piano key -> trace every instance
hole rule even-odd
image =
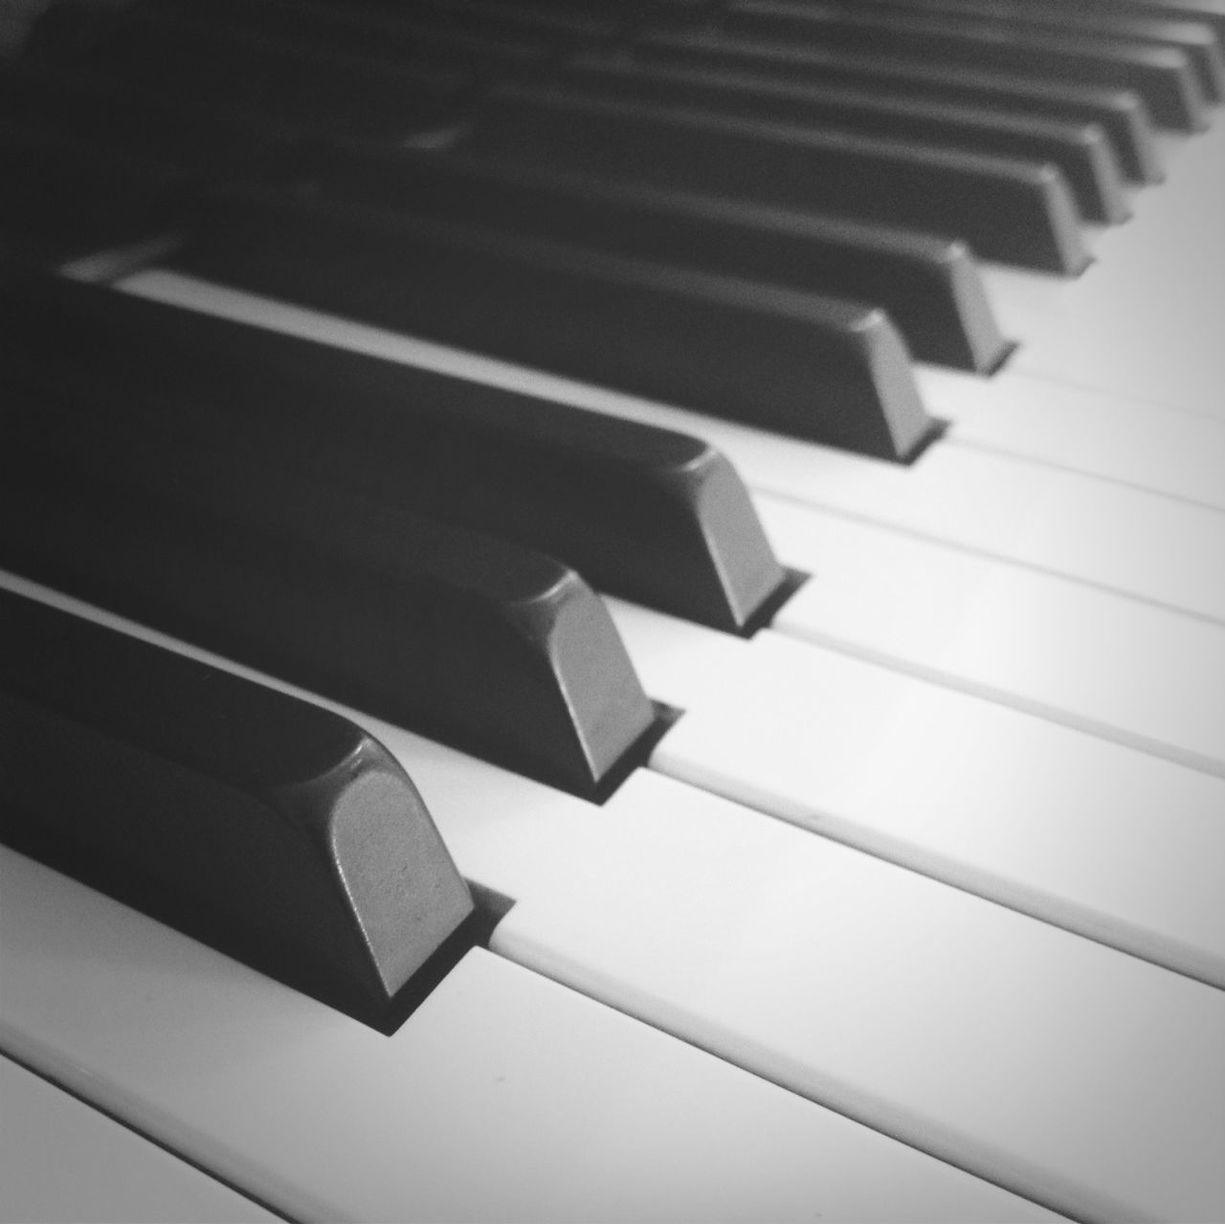
[[[1211,27],[1203,24],[1131,15],[1121,12],[1109,15],[1078,12],[1068,5],[1027,2],[1023,9],[999,5],[992,0],[922,0],[918,6],[911,0],[872,0],[856,8],[885,14],[895,12],[932,14],[957,21],[966,28],[983,31],[1017,31],[1090,37],[1101,46],[1116,41],[1152,44],[1177,48],[1186,54],[1196,72],[1205,97],[1212,102],[1221,100],[1224,66],[1219,45]]]
[[[59,411],[67,412],[64,444],[87,465],[101,451],[100,475],[112,477],[123,467],[173,501],[194,495],[213,505],[217,483],[245,486],[238,499],[262,522],[277,512],[268,502],[321,507],[296,511],[303,516],[338,512],[353,497],[509,539],[559,558],[615,593],[734,632],[759,619],[784,580],[737,475],[723,457],[696,440],[430,373],[426,371],[57,277],[25,277],[0,288],[14,315],[3,331],[13,353],[6,375],[54,387]],[[208,472],[185,477],[178,469],[185,453]]]
[[[563,374],[579,374],[632,392],[701,405],[703,409],[894,459],[905,458],[928,441],[935,429],[917,401],[902,340],[882,311],[773,286],[473,226],[249,193],[217,203],[190,242],[169,261],[179,270],[316,307],[331,309]]]
[[[36,1224],[60,1224],[64,1221],[89,1220],[101,1224],[196,1224],[203,1219],[220,1224],[264,1224],[281,1218],[169,1153],[6,1058],[0,1057],[0,1092],[4,1100],[4,1142],[0,1146],[0,1219]]]
[[[3,455],[1,554],[9,567],[108,603],[175,632],[350,699],[579,793],[596,794],[632,763],[634,746],[652,725],[653,713],[602,605],[573,571],[545,556],[490,537],[381,507],[321,498],[296,504],[261,500],[240,480],[217,480],[204,468],[184,466],[165,477],[198,484],[193,495],[215,499],[181,506],[133,482],[107,481],[56,449],[52,437],[19,442],[10,423]],[[102,453],[119,465],[122,448]]]
[[[240,295],[163,271],[149,270],[122,282],[131,291],[203,306],[223,312],[241,312],[268,325],[507,387],[703,437],[729,458],[754,493],[758,505],[773,495],[969,552],[1059,576],[1216,621],[1225,621],[1225,579],[1218,564],[1225,538],[1225,521],[1218,511],[1049,465],[967,446],[933,445],[908,467],[866,459],[690,411],[520,369],[318,313],[282,307],[270,299]]]
[[[0,839],[374,1025],[386,1020],[407,994],[422,997],[473,938],[461,928],[473,910],[471,898],[411,781],[379,743],[328,712],[4,591],[0,595],[0,704],[8,732],[0,751]]]
[[[430,216],[454,217],[519,233],[540,234],[668,263],[882,305],[903,335],[911,352],[929,360],[982,371],[994,369],[1011,350],[995,325],[985,296],[978,289],[974,263],[963,243],[801,211],[766,207],[701,195],[630,186],[600,176],[560,173],[544,165],[447,155],[386,154],[333,147],[304,159],[303,176],[317,193]]]
[[[517,23],[489,19],[476,23],[457,13],[441,8],[427,9],[422,5],[391,7],[333,4],[327,0],[293,3],[283,0],[229,0],[201,3],[196,0],[175,0],[158,5],[158,17],[179,23],[224,24],[226,29],[267,38],[281,45],[333,52],[402,65],[422,64],[475,70],[479,75],[488,70],[513,71],[536,65],[554,52],[554,44],[545,31]]]
[[[932,65],[919,59],[888,57],[866,51],[858,54],[776,41],[732,39],[699,31],[642,33],[634,44],[634,58],[653,63],[733,71],[767,80],[837,84],[899,99],[911,97],[945,101],[984,112],[1015,112],[1099,124],[1109,138],[1123,173],[1131,180],[1143,183],[1159,182],[1162,174],[1148,111],[1139,95],[1133,91],[977,70],[971,66]]]
[[[1005,39],[992,31],[978,32],[962,23],[921,14],[892,14],[880,17],[870,12],[852,12],[790,0],[737,0],[724,14],[721,26],[733,35],[754,38],[790,39],[801,44],[812,43],[854,51],[871,50],[914,55],[951,64],[1001,68],[1021,74],[1134,89],[1141,94],[1158,124],[1183,131],[1203,131],[1207,126],[1206,101],[1191,61],[1183,51],[1135,41],[1104,44],[1094,39],[1012,32]]]
[[[771,622],[775,630],[1008,705],[1225,778],[1225,627],[1049,575],[989,560],[785,502],[771,501],[762,504],[765,525],[781,555],[795,568],[818,574],[782,607]]]
[[[1225,347],[1220,342],[1220,324],[1225,315],[1225,228],[1219,222],[1225,211],[1225,125],[1219,123],[1213,131],[1175,151],[1168,186],[1137,201],[1136,216],[1128,226],[1103,236],[1101,259],[1080,282],[1066,285],[1068,292],[1043,297],[1044,314],[1027,327],[1016,369],[1068,384],[1144,400],[1221,420],[1225,418]]]
[[[7,264],[31,263],[48,266],[92,257],[98,252],[147,247],[150,236],[168,233],[181,207],[182,179],[173,172],[159,172],[115,153],[101,153],[90,144],[56,140],[52,147],[45,134],[15,124],[0,130],[0,171],[5,175],[6,189],[0,200],[0,246]],[[91,208],[81,208],[81,201],[90,200]]]
[[[1225,1204],[1225,1177],[1218,1158],[1225,1136],[1220,1088],[1225,1072],[1225,994],[938,883],[642,771],[616,796],[616,827],[599,868],[581,872],[557,892],[515,905],[495,931],[492,948],[758,1073],[1076,1219],[1211,1219]],[[640,941],[626,937],[632,923],[651,933]]]
[[[668,189],[697,191],[787,207],[808,208],[963,237],[980,256],[1071,274],[1082,270],[1086,261],[1075,203],[1060,172],[1045,165],[925,145],[761,121],[709,116],[698,110],[576,98],[556,87],[508,85],[495,90],[463,148],[474,152],[542,160],[569,170],[593,172]]]
[[[1116,394],[1080,389],[1010,368],[1006,377],[988,381],[956,377],[949,371],[920,366],[915,373],[926,403],[936,416],[954,422],[944,436],[945,443],[989,449],[1097,476],[1225,511],[1225,421],[1171,411],[1151,402],[1127,399]]]
[[[165,18],[153,7],[119,10],[104,20],[85,18],[84,29],[77,30],[70,9],[57,28],[42,39],[36,52],[43,60],[147,91],[165,93],[173,103],[180,100],[233,116],[256,116],[290,131],[301,128],[379,135],[386,139],[402,139],[454,123],[471,78],[463,68],[433,64],[421,59],[409,64],[372,63],[361,56],[278,43],[209,22]]]
[[[270,137],[225,114],[199,106],[196,99],[184,99],[181,104],[160,109],[151,106],[149,98],[122,82],[29,57],[0,64],[0,96],[5,108],[5,131],[41,135],[51,157],[62,146],[60,157],[90,144],[130,163],[133,172],[143,163],[151,170],[174,170],[181,174],[228,174],[269,157]]]
[[[1221,36],[1225,39],[1225,2],[1221,0],[1076,0],[1065,7],[1081,13],[1112,16],[1135,15],[1162,19],[1167,18],[1205,23],[1216,29]],[[925,0],[915,0],[921,6]]]
[[[420,8],[466,28],[524,30],[546,35],[564,47],[573,41],[610,38],[619,32],[625,16],[634,7],[596,3],[535,4],[500,0],[414,0]],[[650,7],[639,0],[638,8]]]
[[[1090,124],[959,107],[915,98],[892,100],[866,90],[776,82],[765,83],[750,76],[697,69],[647,67],[619,60],[608,62],[591,57],[568,65],[562,77],[566,91],[577,96],[641,101],[659,105],[688,107],[712,114],[856,132],[900,140],[909,139],[971,151],[1055,164],[1064,174],[1085,218],[1106,223],[1119,223],[1129,215],[1120,175],[1105,133]]]
[[[654,695],[686,712],[651,755],[653,769],[1052,924],[1217,986],[1225,986],[1225,903],[1223,896],[1225,781],[1029,714],[770,631],[725,647],[708,632],[614,600],[612,612],[645,681]]]
[[[21,856],[0,849],[5,904],[1,929],[7,988],[0,1000],[0,1044],[190,1159],[292,1219],[613,1221],[636,1220],[808,1220],[814,1213],[867,1220],[1053,1221],[1048,1212],[480,949],[472,950],[398,1033],[385,1037]]]

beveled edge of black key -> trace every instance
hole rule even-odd
[[[744,483],[732,463],[718,450],[697,438],[685,438],[693,447],[692,457],[659,470],[659,482],[671,487],[704,544],[707,559],[721,599],[719,628],[748,633],[764,607],[771,604],[787,576],[776,558]]]
[[[0,777],[0,830],[9,844],[321,1000],[376,1026],[417,974],[469,923],[473,901],[415,785],[387,749],[355,724],[325,709],[17,593],[0,588],[0,701],[6,708]]]
[[[547,662],[560,695],[569,711],[573,746],[586,766],[586,777],[574,777],[571,789],[592,798],[600,796],[612,776],[620,777],[626,762],[637,762],[637,745],[651,734],[655,716],[614,622],[604,603],[574,571],[562,566],[554,584],[505,605],[506,617]]]

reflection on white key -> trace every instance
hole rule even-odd
[[[652,766],[714,792],[1193,976],[1225,987],[1225,781],[984,700],[767,631],[746,642],[613,601],[613,615],[650,693],[687,711],[652,754]]]
[[[776,615],[773,628],[973,692],[1225,777],[1225,627],[1065,579],[985,558],[760,494],[756,503],[774,547],[784,562],[815,575]]]
[[[280,1218],[10,1060],[0,1056],[0,1220],[15,1224],[59,1224],[66,1221],[89,1221],[93,1224],[260,1224]]]
[[[614,797],[600,854],[587,859],[549,895],[521,902],[495,931],[493,948],[776,1081],[1080,1220],[1211,1220],[1225,1212],[1225,993],[821,838],[808,835],[657,775],[639,773]]]
[[[382,1220],[432,1224],[438,1221],[736,1221],[833,1219],[1020,1222],[1050,1218],[1023,1201],[479,949],[469,954],[394,1037],[383,1036],[31,861],[0,850],[5,988],[0,1000],[0,1043],[296,1219]]]

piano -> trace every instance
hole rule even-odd
[[[2,590],[339,713],[375,739],[414,782],[481,921],[409,1014],[383,1029],[264,972],[34,857],[0,846],[0,1220],[432,1221],[1225,1220],[1225,6],[1218,0],[240,0],[33,6],[10,21],[2,155],[35,183],[48,165],[54,192],[1,208],[3,255],[60,287],[698,438],[729,460],[782,567],[773,595],[731,627],[607,593],[603,605],[651,706],[652,730],[600,793],[516,768],[99,599],[113,554],[99,553],[95,586],[56,583],[5,540]],[[546,270],[575,297],[525,299],[525,316],[482,333],[448,287],[461,262],[441,263],[415,316],[403,243]],[[323,256],[298,258],[313,236],[371,214],[403,169],[414,224],[366,256],[369,291]],[[814,377],[817,425],[789,416],[804,347],[787,339],[797,318],[843,382]],[[682,287],[720,330],[714,342],[652,327],[651,306]],[[342,100],[413,80],[412,131],[354,127],[386,115]],[[226,131],[234,162],[167,158],[165,133]],[[431,213],[411,198],[439,161],[475,185]],[[131,96],[166,104],[117,146],[98,135]],[[735,267],[784,234],[816,269]],[[55,561],[55,492],[16,531]],[[597,343],[581,330],[590,282],[629,304],[610,308]],[[637,219],[611,236],[581,228],[583,210],[616,207]],[[569,202],[490,220],[480,196]],[[5,364],[25,361],[11,292]],[[692,248],[648,244],[685,216]],[[318,80],[318,96],[284,95],[285,80]],[[82,209],[63,184],[93,184]]]

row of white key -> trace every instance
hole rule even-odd
[[[1225,993],[658,774],[641,770],[600,809],[366,718],[360,718],[410,769],[466,877],[516,902],[493,936],[493,950],[729,1062],[1046,1207],[1084,1219],[1210,1219],[1225,1206],[1225,1094]],[[422,1115],[421,1097],[397,1079],[394,1050],[432,1065],[441,1055],[414,1019],[389,1041],[14,855],[7,855],[0,953],[6,972],[0,1004],[0,1046],[267,1202],[294,1215],[385,1216],[364,1198],[355,1212],[291,1195],[321,1193],[319,1178],[341,1179],[352,1193],[409,1195],[409,1218],[436,1218],[409,1191],[417,1182],[402,1114]],[[471,1152],[453,1129],[429,1159],[454,1184]],[[476,1030],[501,1033],[512,1021],[506,1008],[463,1014]],[[552,1202],[542,1169],[529,1168],[523,1184]],[[637,1072],[621,1062],[601,1067],[631,1085]],[[387,1184],[381,1165],[398,1159],[404,1171]],[[228,995],[235,976],[258,1001]],[[553,1039],[532,1031],[525,1039],[551,1050]],[[707,1217],[701,1200],[680,1216]],[[323,1169],[299,1182],[303,1165]]]
[[[279,1218],[230,1188],[15,1063],[0,1056],[0,1219],[17,1224],[80,1220],[98,1224],[260,1224]]]

